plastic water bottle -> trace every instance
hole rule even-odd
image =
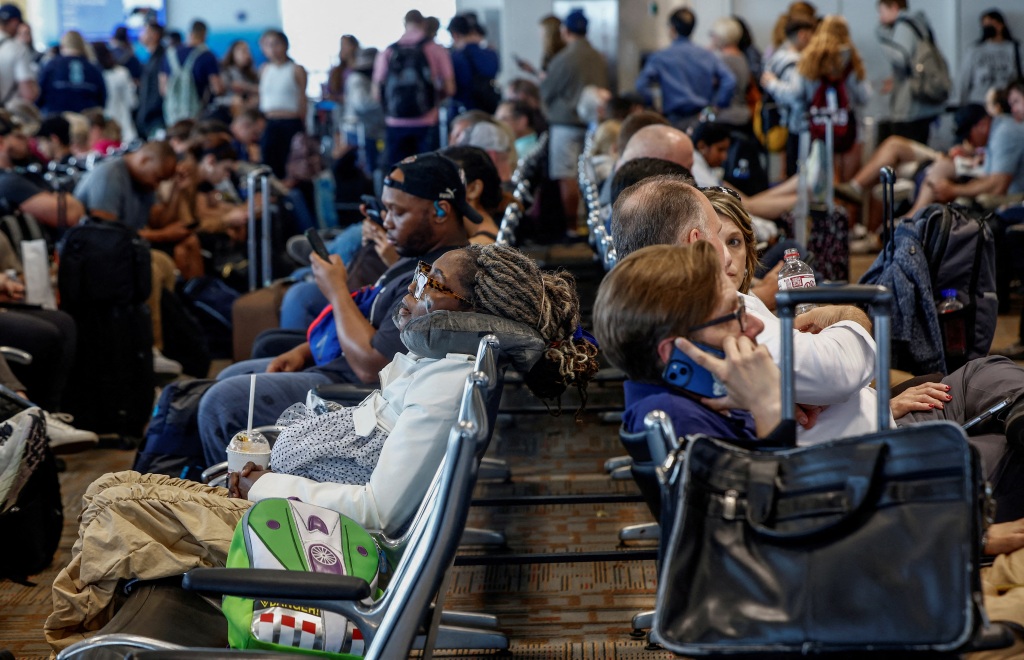
[[[779,273],[779,290],[786,290],[796,289],[816,286],[816,280],[812,269],[799,258],[799,252],[793,247],[784,252],[784,264]],[[804,313],[814,308],[814,304],[803,304],[797,306],[795,311],[797,315]]]
[[[964,305],[957,298],[957,291],[953,289],[945,289],[940,292],[942,299],[937,308],[941,330],[942,330],[945,353],[947,357],[958,357],[966,354],[966,334],[965,321],[963,315],[954,313],[963,309]]]

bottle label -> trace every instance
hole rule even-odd
[[[780,279],[780,289],[784,290],[811,287],[816,286],[816,281],[813,274],[807,274],[805,275],[794,275]]]

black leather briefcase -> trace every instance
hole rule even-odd
[[[896,430],[887,429],[888,413],[888,291],[880,287],[847,287],[816,292],[817,300],[780,291],[783,326],[783,410],[792,410],[792,304],[819,301],[826,296],[872,303],[879,356],[880,430],[873,434],[806,447],[762,450],[745,448],[703,436],[690,437],[686,448],[670,458],[662,474],[665,495],[677,503],[669,539],[663,549],[654,626],[655,639],[681,655],[809,655],[821,653],[878,651],[882,658],[913,651],[951,651],[964,647],[985,622],[978,574],[986,497],[979,462],[961,428],[949,422],[934,422]]]

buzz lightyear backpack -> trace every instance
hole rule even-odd
[[[372,537],[356,522],[334,511],[290,499],[267,499],[252,505],[235,531],[226,562],[228,568],[258,568],[302,571],[355,576],[365,579],[375,592],[382,561],[381,555]],[[223,611],[228,622],[229,644],[231,648],[303,652],[323,657],[344,660],[362,657],[363,641],[358,630],[343,615],[269,600],[227,596],[223,600]]]

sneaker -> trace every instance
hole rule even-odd
[[[851,228],[849,234],[850,240],[857,239],[863,239],[867,237],[868,231],[865,225],[857,223]]]
[[[881,238],[877,234],[869,233],[862,238],[849,240],[849,248],[850,254],[874,254],[880,252],[882,248]]]
[[[153,369],[156,374],[181,375],[183,371],[182,365],[178,362],[168,358],[161,353],[155,346],[153,349]]]
[[[1024,344],[1016,341],[1014,344],[996,349],[991,350],[989,354],[994,355],[1004,356],[1014,360],[1024,360]]]
[[[848,182],[836,183],[834,189],[835,196],[844,201],[855,204],[862,204],[864,195],[863,191],[859,190]]]
[[[70,423],[73,418],[65,413],[52,413],[44,411],[49,445],[54,454],[65,454],[76,453],[94,447],[98,444],[98,435],[90,431],[75,428]]]

